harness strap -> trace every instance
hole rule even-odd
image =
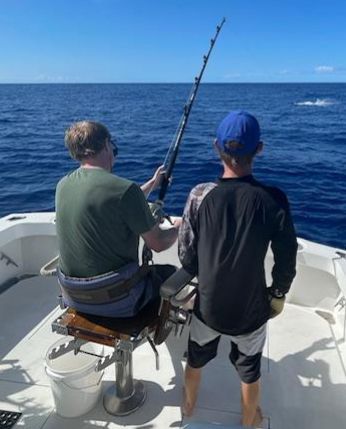
[[[66,276],[58,269],[58,277],[60,286],[63,294],[67,295],[71,299],[77,303],[84,304],[102,304],[114,302],[122,299],[129,295],[129,291],[137,284],[147,276],[151,270],[148,265],[142,265],[128,278],[125,279],[121,272],[112,272],[104,275],[93,277],[87,279],[70,277]]]

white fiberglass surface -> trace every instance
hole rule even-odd
[[[79,418],[63,419],[55,414],[48,378],[44,369],[44,359],[47,349],[61,337],[51,332],[50,323],[62,311],[56,307],[56,296],[58,292],[55,279],[32,278],[22,281],[0,296],[0,338],[1,342],[0,389],[0,408],[22,412],[23,416],[19,425],[36,428],[85,428],[98,426],[110,428],[125,427],[157,428],[182,427],[187,424],[214,422],[231,427],[239,423],[240,415],[240,401],[239,382],[235,371],[228,361],[229,345],[227,339],[223,339],[220,344],[219,354],[204,370],[196,411],[192,419],[181,419],[180,406],[188,329],[179,340],[173,336],[159,348],[161,369],[156,372],[154,355],[148,344],[144,344],[134,351],[134,377],[144,380],[148,394],[146,401],[142,408],[130,416],[119,418],[107,414],[100,400],[96,407],[86,415]],[[340,340],[334,341],[332,324],[312,309],[307,309],[288,303],[283,314],[268,323],[268,338],[262,361],[262,404],[266,427],[285,429],[295,427],[313,429],[342,428],[346,426],[344,407],[346,400],[346,386],[345,369],[340,356]],[[102,384],[103,391],[114,382],[114,365],[106,369]]]

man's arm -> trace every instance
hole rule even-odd
[[[178,235],[178,231],[181,223],[181,219],[177,217],[174,221],[173,225],[169,228],[161,228],[159,223],[155,224],[153,228],[147,232],[141,234],[141,236],[145,242],[148,247],[156,252],[160,252],[168,249],[174,244],[177,239]]]
[[[284,200],[284,204],[278,215],[278,225],[277,230],[272,239],[271,247],[274,255],[274,265],[272,271],[272,276],[273,282],[269,291],[275,296],[285,295],[289,290],[296,273],[296,258],[298,245],[295,231],[287,199],[285,196]]]
[[[268,295],[270,302],[270,318],[276,317],[283,311],[285,302],[285,295],[289,290],[296,273],[296,256],[298,247],[295,230],[290,212],[288,200],[283,193],[280,195],[281,207],[277,217],[277,226],[276,231],[272,239],[271,246],[274,257],[274,265],[272,271],[272,277],[273,281],[271,287],[268,288]]]
[[[197,214],[200,205],[205,197],[217,185],[214,183],[203,183],[192,189],[189,195],[185,206],[182,220],[182,224],[179,231],[179,239],[178,252],[180,261],[184,269],[193,275],[197,275],[198,271],[198,266],[197,243],[198,239],[196,227]]]
[[[193,225],[194,219],[189,216],[189,214],[191,207],[189,198],[185,208],[183,216],[182,223],[179,233],[179,237],[178,250],[179,258],[183,268],[191,274],[195,276],[198,272],[197,242],[197,239],[194,227]]]

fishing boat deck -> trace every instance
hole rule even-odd
[[[114,417],[104,410],[101,399],[93,410],[80,418],[66,419],[55,414],[49,379],[44,370],[44,359],[47,349],[62,336],[51,333],[51,322],[63,311],[55,305],[58,289],[55,278],[32,277],[21,281],[2,293],[0,303],[0,354],[1,358],[0,373],[0,409],[19,412],[23,414],[17,425],[38,429],[106,427],[111,429],[120,427],[153,429],[162,428],[202,427],[199,423],[213,422],[228,427],[238,427],[240,419],[240,401],[239,382],[235,371],[228,361],[229,346],[227,340],[221,340],[219,356],[205,368],[196,411],[191,419],[182,418],[180,408],[183,371],[185,363],[184,354],[187,342],[188,328],[181,338],[171,336],[165,344],[159,346],[160,360],[160,370],[156,372],[154,355],[147,342],[134,350],[134,377],[145,381],[147,392],[146,402],[137,412],[125,417]],[[333,319],[325,313],[287,303],[284,314],[269,322],[267,342],[262,362],[262,409],[266,417],[263,428],[345,428],[346,379],[345,366],[341,356],[345,354],[334,330]],[[114,380],[114,365],[106,369],[102,384],[103,392]]]

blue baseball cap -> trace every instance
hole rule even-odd
[[[247,155],[255,152],[260,142],[260,128],[257,119],[246,111],[232,111],[222,121],[219,126],[216,133],[217,141],[216,143],[220,150],[230,155]]]

